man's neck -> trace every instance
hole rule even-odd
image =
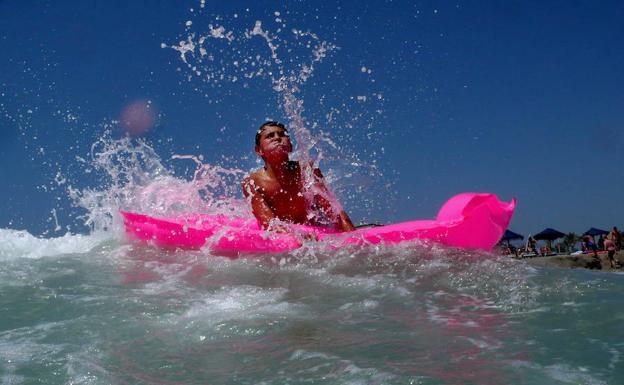
[[[265,165],[264,167],[267,173],[270,177],[274,177],[279,180],[282,180],[290,178],[292,171],[290,159],[286,158],[287,159],[274,162],[269,162],[265,161]]]

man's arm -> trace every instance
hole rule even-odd
[[[253,213],[256,218],[263,229],[267,229],[269,227],[270,223],[275,217],[273,212],[267,203],[261,190],[252,177],[246,177],[243,181],[242,187],[245,197],[250,201]]]
[[[342,231],[352,231],[356,229],[347,213],[343,210],[341,210],[338,215],[335,219],[336,220],[338,229]],[[334,213],[333,208],[330,202],[326,198],[322,196],[317,194],[315,197],[316,202],[320,205],[325,213]],[[330,194],[329,191],[324,182],[323,176],[319,168],[315,168],[313,172],[315,176],[317,186],[325,193]]]

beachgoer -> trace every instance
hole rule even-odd
[[[586,248],[587,251],[591,250],[593,252],[593,256],[597,258],[598,256],[597,251],[597,247],[595,243],[594,238],[590,235],[585,235],[583,238]]]
[[[610,262],[611,268],[616,268],[614,257],[616,251],[616,247],[614,242],[608,236],[604,241],[604,246],[606,251],[607,249],[608,257]]]
[[[598,241],[598,249],[601,250],[605,250],[605,241],[603,235],[600,235],[600,237]]]
[[[528,241],[527,240],[529,250],[536,254],[537,256],[539,253],[539,252],[537,248],[537,241],[531,236],[529,236]]]
[[[620,250],[622,247],[622,236],[619,230],[614,226],[610,234],[611,238],[613,241],[615,245],[617,250]]]
[[[300,162],[289,160],[289,155],[293,148],[287,130],[283,124],[269,120],[263,124],[256,133],[255,144],[255,153],[262,158],[265,164],[263,168],[252,173],[243,179],[243,193],[250,201],[253,212],[259,223],[265,229],[271,229],[280,232],[289,232],[287,226],[279,225],[274,225],[273,221],[277,219],[284,222],[296,224],[319,225],[325,219],[339,231],[350,231],[355,229],[345,210],[337,209],[328,199],[329,191],[325,185],[321,171],[317,167],[312,171],[313,185],[310,190],[304,191],[304,180]],[[311,197],[312,202],[306,202],[306,195]]]
[[[586,253],[590,251],[593,253],[592,256],[593,257],[591,262],[589,262],[587,266],[592,269],[602,269],[602,264],[597,252],[597,246],[592,236],[587,234],[583,236],[584,252]]]

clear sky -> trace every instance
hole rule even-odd
[[[311,32],[339,47],[319,66],[301,91],[309,125],[315,122],[339,144],[362,159],[377,162],[385,177],[373,179],[377,190],[365,186],[372,181],[362,178],[362,196],[378,201],[375,208],[364,210],[344,185],[339,191],[356,222],[363,218],[385,223],[433,217],[442,202],[458,192],[472,191],[494,192],[507,201],[514,196],[520,201],[510,228],[525,235],[549,226],[565,232],[624,225],[624,22],[624,1],[406,1],[270,2],[206,1],[203,9],[200,1],[0,1],[0,113],[0,228],[27,229],[36,234],[55,227],[49,220],[52,208],[57,211],[62,225],[74,214],[65,190],[50,191],[59,170],[78,187],[97,187],[97,178],[85,173],[75,156],[85,157],[93,141],[103,133],[102,123],[119,117],[122,109],[134,100],[150,100],[160,113],[157,126],[144,136],[172,169],[180,166],[169,160],[171,154],[204,154],[206,161],[250,169],[256,165],[252,150],[254,129],[267,117],[284,118],[269,82],[258,79],[245,86],[227,81],[212,86],[197,76],[190,79],[178,52],[160,45],[175,45],[192,31],[205,32],[216,21],[239,33],[252,28],[256,19],[268,28],[278,28],[277,17],[288,21],[288,27]],[[341,110],[346,120],[325,126],[322,118],[334,108]],[[384,95],[380,102],[357,103],[357,95]],[[214,57],[228,61],[232,51],[216,51]],[[194,29],[184,28],[189,19]]]

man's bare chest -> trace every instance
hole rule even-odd
[[[303,187],[302,184],[299,180],[290,181],[281,183],[275,180],[268,181],[262,181],[259,185],[265,198],[270,205],[275,206],[289,203],[293,204],[304,203]]]

